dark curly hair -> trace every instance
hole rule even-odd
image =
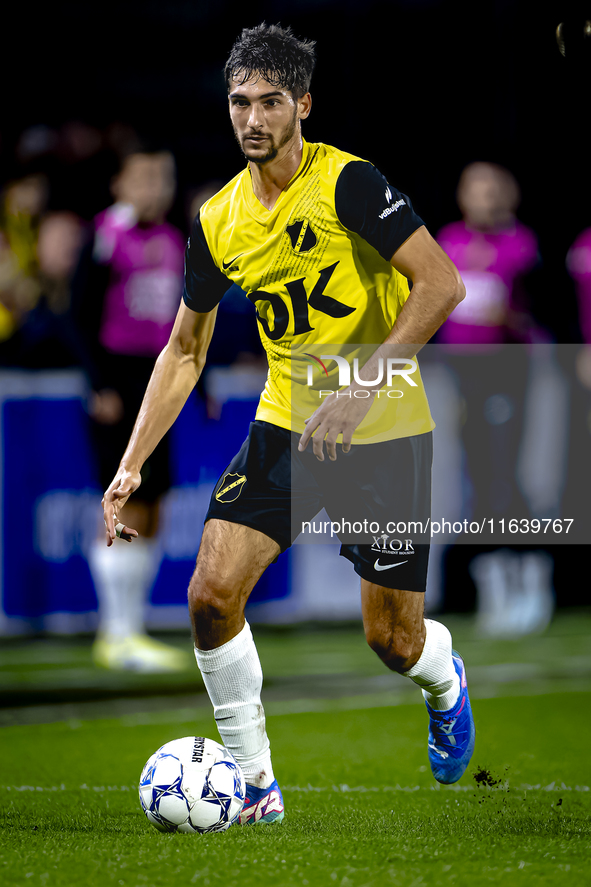
[[[241,84],[255,77],[262,77],[277,88],[289,90],[295,99],[299,99],[308,92],[315,63],[315,41],[298,40],[293,33],[291,27],[283,28],[278,25],[268,25],[264,22],[251,29],[245,28],[234,44],[224,68],[224,74],[229,91],[232,78],[238,80]]]

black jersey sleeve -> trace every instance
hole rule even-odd
[[[183,297],[185,304],[194,311],[201,313],[207,313],[218,305],[231,283],[215,264],[204,234],[199,212],[193,223],[190,236],[185,252],[185,279]]]
[[[335,209],[340,222],[345,228],[358,234],[377,250],[383,258],[389,262],[396,251],[414,231],[425,224],[414,211],[408,197],[390,185],[384,176],[369,161],[355,160],[346,164],[338,177],[335,192]]]

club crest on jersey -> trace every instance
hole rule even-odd
[[[239,496],[247,479],[246,476],[235,473],[227,473],[223,478],[215,495],[216,500],[223,504],[235,501]]]
[[[308,253],[315,247],[318,241],[317,237],[312,227],[307,219],[296,219],[294,222],[286,227],[286,231],[290,238],[293,250],[297,253]]]

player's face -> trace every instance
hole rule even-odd
[[[308,116],[311,103],[309,94],[296,101],[289,90],[278,88],[261,78],[242,83],[232,80],[229,96],[230,115],[236,138],[247,159],[258,164],[265,164],[276,158],[282,151],[287,150],[296,142],[300,141],[300,120]]]

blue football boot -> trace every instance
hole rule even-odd
[[[264,824],[281,821],[284,817],[284,806],[281,791],[276,780],[268,788],[260,789],[246,783],[246,792],[245,803],[237,821],[239,825],[258,824]]]
[[[427,704],[430,720],[429,739],[429,759],[433,775],[439,783],[450,784],[457,782],[465,772],[474,751],[475,737],[475,728],[468,694],[465,670],[462,658],[456,651],[451,651],[455,669],[460,679],[460,696],[453,708],[445,711],[435,711]]]

